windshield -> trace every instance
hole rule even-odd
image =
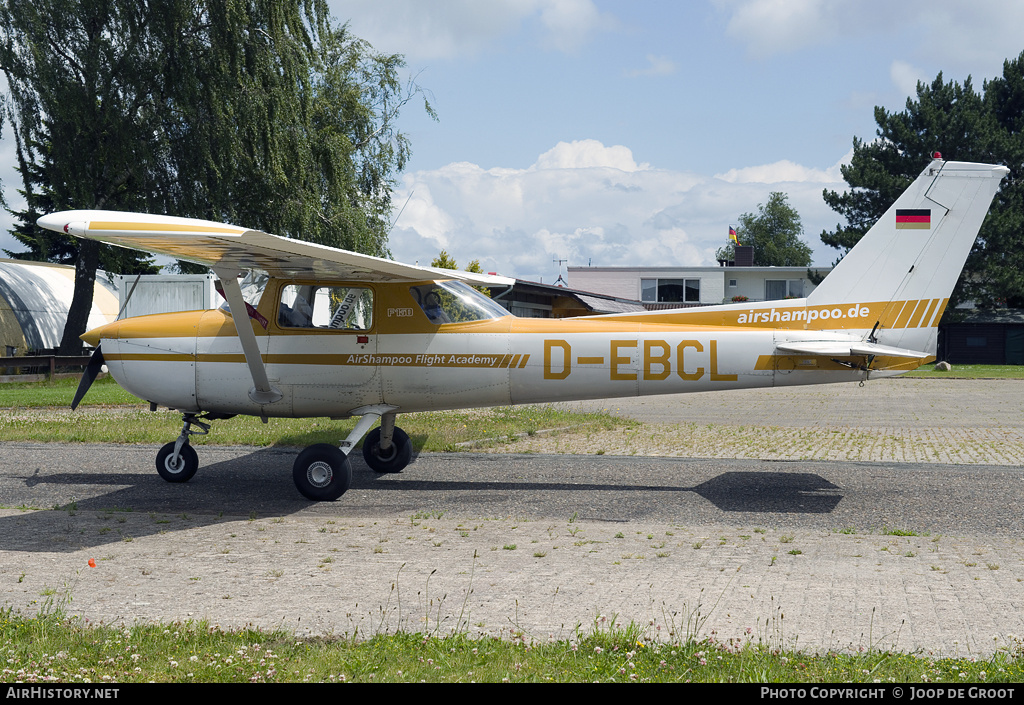
[[[432,323],[439,324],[486,320],[509,316],[509,312],[491,299],[471,287],[459,281],[440,281],[409,288],[412,295]]]

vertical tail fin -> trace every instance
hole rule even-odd
[[[807,298],[807,306],[869,304],[880,312],[872,323],[881,343],[934,351],[934,329],[958,279],[1000,182],[1010,170],[996,165],[944,161],[935,159]]]

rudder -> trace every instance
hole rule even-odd
[[[807,299],[807,306],[870,304],[880,312],[871,323],[879,342],[921,350],[934,349],[934,329],[958,279],[1002,178],[1010,171],[1004,167],[995,165],[946,161],[936,158],[850,251]]]

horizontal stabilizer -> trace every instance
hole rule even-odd
[[[929,353],[859,341],[846,342],[838,341],[825,341],[821,342],[786,343],[777,345],[776,349],[781,352],[790,353],[837,356],[879,356],[921,359],[932,357]]]

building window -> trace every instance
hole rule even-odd
[[[641,279],[641,300],[647,302],[684,303],[700,303],[700,279]]]
[[[733,288],[737,287],[737,279],[729,279],[729,288]]]
[[[803,291],[803,286],[804,280],[800,279],[793,280],[765,280],[765,300],[778,300],[788,298],[801,298],[804,296]]]

